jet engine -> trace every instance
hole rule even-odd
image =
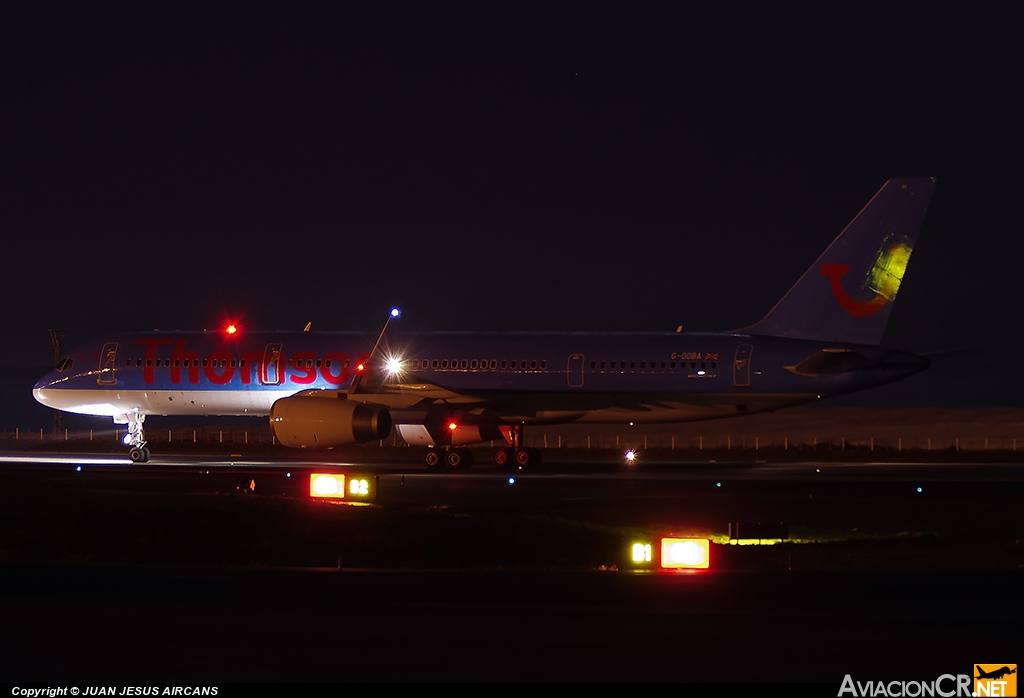
[[[282,445],[294,448],[325,448],[373,441],[386,438],[391,431],[392,421],[387,409],[380,405],[360,403],[332,394],[326,396],[302,394],[276,400],[271,409],[270,421],[276,437]]]

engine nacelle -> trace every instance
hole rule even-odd
[[[277,439],[282,445],[294,448],[323,448],[369,442],[386,438],[391,431],[392,423],[389,412],[384,406],[360,403],[332,395],[328,396],[297,395],[277,400],[271,408],[270,421]]]

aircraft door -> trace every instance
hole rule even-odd
[[[104,344],[100,354],[98,371],[97,384],[102,385],[112,385],[116,383],[115,369],[117,342],[109,342]]]
[[[282,345],[278,343],[267,344],[260,372],[260,379],[262,384],[267,385],[278,385],[283,382],[284,366],[283,360]]]
[[[753,346],[749,344],[740,344],[737,348],[735,355],[733,371],[733,385],[739,387],[750,387],[750,365],[752,356]]]
[[[568,385],[571,387],[582,387],[584,382],[584,356],[581,354],[572,354],[568,357],[567,372]]]

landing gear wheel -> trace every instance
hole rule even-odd
[[[448,467],[455,469],[467,469],[471,467],[472,463],[472,454],[462,449],[452,449],[447,452],[445,456],[445,462]]]
[[[526,467],[532,464],[533,460],[533,456],[530,449],[521,449],[514,452],[514,460],[517,465],[521,467]]]
[[[147,446],[142,448],[144,457],[142,462],[148,462],[150,458],[151,453]]]
[[[494,452],[492,457],[495,464],[500,467],[507,467],[512,459],[510,449],[499,449]]]
[[[133,463],[143,463],[148,461],[150,455],[148,449],[144,448],[133,447],[128,454]]]
[[[437,451],[431,450],[426,453],[424,460],[428,469],[433,470],[437,469],[441,462],[440,454]]]

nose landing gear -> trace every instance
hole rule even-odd
[[[150,457],[150,451],[146,446],[146,442],[144,436],[143,424],[145,417],[143,413],[134,412],[123,415],[127,424],[127,432],[123,439],[123,443],[130,448],[129,457],[133,463],[143,463],[148,461]]]

